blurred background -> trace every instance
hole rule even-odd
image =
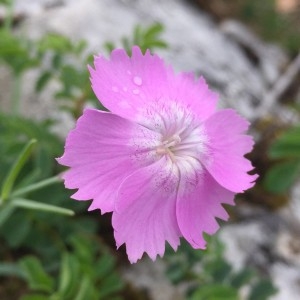
[[[271,300],[284,300],[297,299],[300,294],[300,56],[300,0],[163,0],[0,0],[0,273],[0,300],[96,300],[100,299],[161,300],[215,300],[220,299]],[[168,248],[164,257],[153,262],[146,256],[134,266],[129,264],[123,246],[116,252],[110,215],[101,216],[99,211],[87,212],[88,203],[70,200],[71,191],[65,190],[58,176],[63,170],[54,159],[63,153],[64,138],[86,106],[103,108],[91,91],[87,66],[99,52],[108,55],[113,48],[124,47],[130,55],[131,45],[139,45],[144,51],[148,48],[160,55],[178,71],[192,71],[205,77],[211,86],[220,96],[220,107],[233,107],[251,122],[251,133],[257,142],[254,151],[248,155],[260,177],[254,188],[236,197],[237,206],[228,208],[231,218],[214,237],[208,237],[208,250],[194,250],[183,242],[176,254]]]

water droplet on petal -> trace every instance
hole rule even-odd
[[[131,92],[133,92],[133,94],[138,95],[140,91],[138,90],[140,89],[135,89]]]
[[[139,86],[142,85],[142,80],[139,76],[135,76],[133,79],[134,83]]]
[[[115,86],[113,86],[112,89],[112,91],[117,92],[120,90]]]

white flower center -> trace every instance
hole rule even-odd
[[[141,113],[138,123],[142,125],[139,134],[131,141],[134,148],[134,154],[132,158],[134,162],[142,166],[147,166],[160,161],[162,163],[159,170],[153,168],[153,184],[155,188],[161,188],[167,193],[177,190],[179,184],[184,187],[185,192],[192,191],[197,186],[201,179],[203,169],[202,162],[207,151],[207,138],[203,126],[188,108],[182,107],[175,103],[167,105],[158,102]]]
[[[140,119],[137,121],[141,124],[162,137],[159,139],[147,134],[143,140],[144,148],[137,142],[135,143],[138,148],[143,148],[145,150],[140,158],[145,162],[150,159],[153,162],[164,156],[173,164],[175,164],[180,170],[181,174],[185,174],[187,172],[203,169],[200,162],[206,150],[206,146],[205,146],[207,139],[202,125],[197,121],[192,112],[174,102],[173,104],[169,105],[159,103],[149,108],[142,113]],[[145,148],[149,149],[148,153]]]
[[[180,136],[176,134],[169,138],[164,141],[163,141],[162,145],[158,146],[156,150],[157,154],[162,154],[162,155],[166,154],[170,156],[171,160],[175,163],[176,159],[174,156],[173,152],[176,145],[180,144],[181,140]]]

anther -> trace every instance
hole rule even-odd
[[[181,140],[180,136],[175,134],[176,135],[174,135],[169,139],[164,142],[163,143],[164,147],[168,148],[176,145],[180,143],[181,141]]]

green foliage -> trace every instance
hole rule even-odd
[[[22,38],[14,36],[11,32],[5,29],[0,29],[0,41],[1,39],[0,48],[0,61],[4,62],[9,66],[10,66],[15,76],[16,75],[23,72],[27,69],[38,66],[38,62],[37,58],[32,55],[30,43]]]
[[[207,236],[208,246],[205,251],[197,250],[193,249],[184,241],[179,251],[174,256],[168,253],[167,260],[168,264],[167,275],[174,284],[189,283],[190,287],[187,292],[187,299],[192,300],[238,300],[241,287],[249,286],[250,290],[247,300],[251,300],[255,299],[266,300],[277,291],[269,279],[262,279],[253,269],[245,268],[238,271],[233,270],[232,266],[224,259],[224,246],[220,241],[217,236],[211,237]]]
[[[242,1],[238,1],[240,8],[238,17],[239,17],[250,25],[263,37],[268,40],[279,43],[293,54],[296,54],[299,50],[300,46],[299,11],[296,11],[292,14],[280,14],[276,9],[276,0],[267,0],[263,1],[259,0],[244,0]]]
[[[255,283],[251,291],[249,298],[249,300],[263,300],[268,299],[268,297],[276,293],[277,290],[276,289],[269,280],[264,279],[260,281]]]
[[[271,158],[275,159],[290,158],[295,159],[299,159],[300,161],[300,126],[296,126],[287,130],[274,142],[269,151],[269,154]]]
[[[227,285],[219,284],[207,284],[198,289],[194,292],[190,298],[190,300],[236,300],[238,299],[238,295],[237,290]]]
[[[27,256],[22,259],[19,264],[20,264],[20,268],[23,272],[25,274],[25,278],[29,286],[30,290],[46,292],[51,292],[53,289],[54,284],[54,280],[46,273],[40,261],[36,257],[32,256]]]
[[[3,175],[3,178],[0,178],[0,182],[2,186],[0,198],[0,217],[0,224],[2,225],[13,212],[14,208],[18,207],[56,212],[65,213],[69,213],[68,210],[47,204],[43,204],[29,200],[17,197],[28,193],[28,191],[39,189],[45,186],[45,181],[38,183],[30,184],[29,180],[25,180],[27,187],[16,191],[12,191],[15,185],[15,183],[21,172],[31,156],[33,147],[36,142],[35,138],[26,143],[27,137],[33,135],[34,137],[44,137],[43,133],[39,136],[40,128],[36,126],[36,124],[29,122],[21,122],[22,132],[19,128],[18,124],[20,120],[19,118],[10,118],[7,121],[7,117],[4,114],[0,122],[0,132],[3,131],[3,135],[1,137],[3,138],[2,149],[4,153],[3,159],[6,159],[6,146],[10,151],[10,146],[14,144],[11,139],[20,138],[20,145],[23,148],[15,159],[10,167],[8,163],[7,175]],[[59,181],[57,177],[55,180],[46,180],[47,184],[57,183]],[[51,143],[51,139],[48,139],[46,144]],[[9,136],[12,132],[16,133],[12,136]],[[37,130],[28,130],[26,129],[37,129]],[[2,165],[5,166],[5,160]],[[16,127],[18,129],[14,132]],[[23,141],[22,138],[26,137]],[[25,124],[30,126],[24,126]],[[49,150],[53,152],[53,149]]]
[[[42,92],[43,90],[52,79],[59,83],[59,88],[55,95],[55,98],[60,101],[60,107],[65,110],[69,111],[77,119],[81,114],[85,103],[92,102],[97,106],[99,106],[99,102],[94,95],[90,87],[90,83],[88,71],[86,65],[91,64],[91,55],[86,54],[86,42],[82,40],[74,42],[64,36],[54,33],[49,33],[36,42],[36,51],[41,61],[43,61],[50,58],[50,64],[44,65],[42,67],[41,73],[35,85],[36,92]],[[76,63],[80,61],[80,66]]]
[[[106,299],[123,299],[118,295],[125,285],[115,270],[116,266],[116,261],[105,246],[99,241],[78,235],[70,237],[68,242],[70,249],[69,251],[64,251],[59,266],[51,268],[42,264],[41,260],[36,257],[31,255],[21,258],[17,264],[5,265],[0,265],[0,275],[14,274],[27,282],[29,292],[20,299],[23,300],[45,299],[50,300],[83,300],[87,299],[91,300]]]
[[[34,180],[43,179],[53,174],[56,165],[54,158],[59,156],[62,152],[63,146],[59,138],[50,132],[50,127],[52,122],[47,121],[39,122],[31,120],[18,116],[13,116],[0,113],[0,162],[2,171],[0,174],[0,183],[4,180],[4,176],[28,140],[34,139],[38,141],[30,160],[23,169],[24,171],[20,178],[25,182],[17,182],[17,185],[22,186],[33,182]]]
[[[31,150],[33,146],[36,142],[36,140],[30,140],[25,146],[19,156],[15,161],[3,183],[1,191],[0,202],[0,204],[5,201],[10,194],[11,190],[18,175],[24,165],[28,159],[31,152]]]
[[[87,52],[87,45],[85,41],[73,41],[66,37],[56,33],[49,33],[45,35],[40,39],[35,41],[17,36],[10,30],[5,28],[0,30],[0,62],[3,61],[10,67],[15,77],[15,84],[12,102],[12,110],[15,114],[18,110],[20,94],[19,88],[21,83],[20,76],[27,70],[38,67],[41,71],[35,85],[36,92],[41,93],[51,81],[55,81],[60,84],[55,96],[62,110],[68,110],[76,120],[81,115],[84,105],[89,102],[101,109],[105,109],[96,98],[90,86],[89,74],[86,65],[92,64],[93,56]],[[160,36],[164,30],[162,24],[157,23],[145,28],[138,25],[134,28],[133,37],[123,37],[123,46],[130,55],[132,45],[139,45],[144,53],[148,49],[153,50],[157,48],[166,48],[166,44]],[[105,46],[110,52],[116,46],[109,41]]]
[[[300,127],[296,126],[287,130],[280,136],[276,140],[271,146],[269,150],[269,154],[270,158],[278,160],[274,165],[267,173],[264,180],[264,185],[267,190],[274,193],[281,194],[285,193],[295,182],[298,177],[299,179],[300,171]]]
[[[132,46],[137,45],[139,46],[144,54],[148,48],[151,51],[158,48],[167,48],[167,44],[161,37],[162,32],[163,34],[164,28],[161,23],[156,23],[144,28],[139,25],[136,25],[133,31],[133,37],[122,37],[122,46],[130,56],[131,52]],[[110,52],[115,48],[116,48],[115,44],[111,42],[107,42],[104,46]]]

